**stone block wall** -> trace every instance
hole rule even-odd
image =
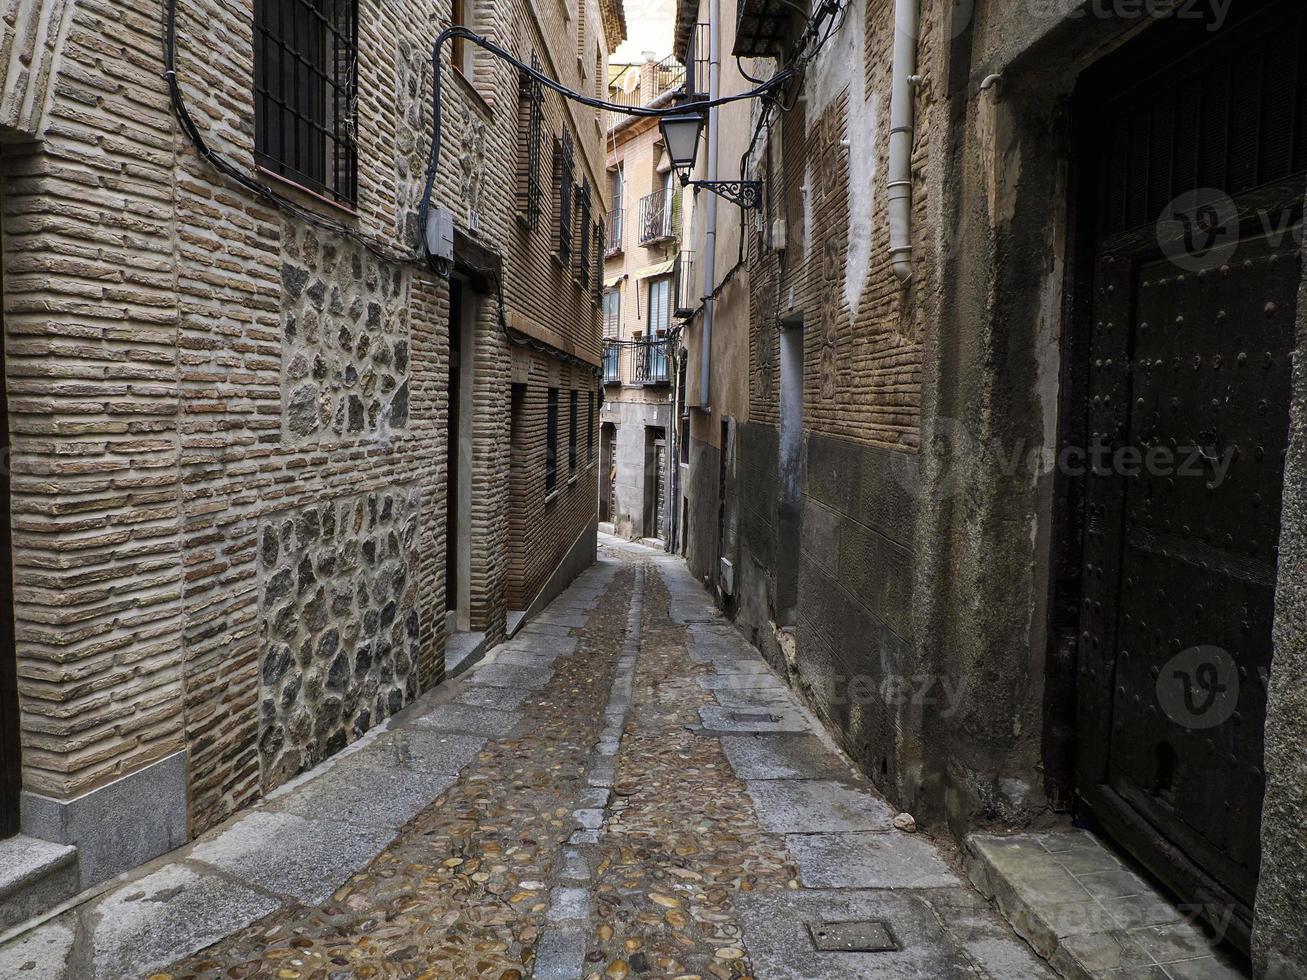
[[[419,627],[417,573],[419,493],[415,487],[396,487],[265,516],[260,522],[260,605],[264,652],[261,670],[259,752],[264,787],[271,788],[332,754],[401,708],[418,693]]]

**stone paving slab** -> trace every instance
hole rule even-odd
[[[1126,977],[1192,977],[1204,980],[1236,980],[1245,976],[1242,965],[1223,952],[1208,928],[1181,909],[1087,832],[1070,830],[1064,834],[972,835],[966,841],[965,858],[968,875],[983,895],[992,897],[1015,930],[1064,977],[1080,980],[1122,980]]]
[[[961,944],[945,930],[931,906],[919,896],[904,892],[809,890],[766,895],[744,895],[740,901],[744,922],[744,937],[758,977],[796,980],[975,980],[977,973]],[[887,952],[817,952],[808,928],[827,922],[845,922],[872,919],[885,921],[900,949]]]
[[[554,623],[543,623],[534,618],[530,623],[523,627],[513,639],[518,639],[526,637],[549,636],[566,638],[572,636],[572,631],[570,627]]]
[[[470,685],[453,698],[455,703],[504,711],[514,711],[529,697],[533,696],[535,692],[524,689],[500,687],[476,686]]]
[[[916,835],[892,831],[886,832],[787,835],[787,847],[798,863],[801,883],[808,888],[860,888],[865,889],[954,887],[960,880],[944,862],[934,846]]]
[[[721,735],[721,743],[734,772],[741,778],[747,780],[793,779],[797,778],[816,779],[848,778],[850,769],[834,755],[818,737],[808,734],[778,734],[774,735]]]
[[[545,668],[492,662],[483,666],[471,674],[467,679],[467,683],[472,685],[517,688],[535,690],[544,687],[552,676],[552,670]]]
[[[78,963],[76,950],[69,966],[70,980],[122,980],[143,976],[175,959],[178,950],[199,949],[276,910],[282,904],[275,898],[211,872],[207,873],[181,863],[172,863],[89,905],[82,915],[90,923],[93,964]]]
[[[456,774],[473,760],[486,741],[484,736],[441,732],[411,727],[402,727],[381,734],[356,755],[361,756],[350,764],[357,766],[386,766],[402,769],[414,769],[437,774]],[[338,760],[343,763],[354,756]]]
[[[888,805],[876,795],[834,780],[763,780],[746,783],[762,825],[769,831],[785,834],[891,830],[894,813]]]
[[[552,607],[533,619],[532,624],[537,626],[554,625],[577,629],[584,628],[589,620],[588,612],[560,610],[554,610]]]
[[[729,708],[758,709],[765,711],[775,708],[791,711],[798,711],[799,707],[798,702],[787,689],[758,688],[741,690],[732,688],[722,688],[713,692],[718,705]],[[759,675],[735,675],[739,676],[761,676]]]
[[[65,980],[67,963],[76,938],[73,916],[65,915],[49,922],[0,947],[0,977],[27,980]]]
[[[506,737],[522,720],[521,715],[509,710],[497,710],[493,708],[451,702],[440,706],[412,720],[412,724],[444,731],[471,734],[499,738]]]
[[[368,756],[353,756],[299,788],[297,792],[270,799],[267,804],[268,809],[312,818],[327,815],[357,825],[381,828],[398,828],[423,809],[456,779],[456,774],[437,773],[379,766]]]
[[[313,905],[324,903],[334,890],[394,838],[390,829],[367,829],[326,819],[307,819],[293,814],[255,810],[219,832],[204,835],[189,849],[189,857],[259,887]]]
[[[755,671],[750,672],[715,673],[697,678],[700,688],[712,691],[726,690],[743,692],[776,690],[789,692],[786,684],[770,672]]]
[[[796,710],[778,706],[772,706],[752,708],[726,707],[719,705],[702,705],[698,711],[703,728],[713,732],[740,733],[805,732],[809,730],[808,720]]]
[[[515,652],[557,656],[574,654],[579,641],[575,636],[560,636],[541,634],[519,636],[502,644],[494,650],[497,661],[504,653]]]

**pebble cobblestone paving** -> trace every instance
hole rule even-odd
[[[777,693],[772,682],[737,686],[718,679],[751,662],[682,565],[648,549],[607,540],[604,554],[617,573],[574,590],[543,628],[521,634],[500,652],[513,656],[470,671],[460,695],[425,714],[400,720],[400,730],[435,739],[480,707],[505,717],[466,766],[375,858],[317,907],[294,902],[154,976],[153,980],[268,977],[313,980],[354,978],[624,980],[794,980],[798,978],[1044,978],[1052,975],[922,838],[883,828],[886,805],[816,731],[816,725],[796,704],[786,711],[811,726],[802,734],[749,724],[748,689]],[[859,912],[884,917],[905,948],[881,953],[822,952],[807,939],[810,926]],[[719,695],[740,693],[746,708],[730,728],[715,728],[708,707],[734,711]],[[557,623],[580,622],[560,642]],[[838,891],[824,879],[845,866]]]

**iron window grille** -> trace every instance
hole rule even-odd
[[[602,244],[605,238],[604,227],[604,222],[601,220],[596,223],[594,231],[594,246],[595,250],[594,261],[595,267],[594,271],[593,298],[596,306],[601,305],[604,292],[604,272],[605,252]]]
[[[623,220],[624,212],[621,208],[608,212],[606,224],[608,230],[605,247],[607,255],[612,256],[619,254],[623,251]]]
[[[586,459],[588,464],[592,464],[595,458],[594,451],[594,415],[595,397],[594,392],[587,392],[587,444]]]
[[[338,202],[354,203],[357,195],[357,0],[254,0],[255,158],[261,167]]]
[[[709,78],[710,24],[706,22],[699,22],[694,26],[689,43],[685,69],[684,87],[686,98],[691,101],[707,98]]]
[[[558,257],[566,265],[570,261],[572,249],[573,195],[573,177],[574,146],[570,133],[564,132],[561,137],[556,137],[554,144],[554,174],[558,224],[556,236],[556,249]]]
[[[694,252],[683,250],[678,253],[674,263],[673,275],[675,299],[673,313],[677,318],[686,319],[691,317],[697,304],[697,298],[694,294]]]
[[[591,240],[591,195],[589,181],[586,177],[577,189],[577,199],[576,206],[578,215],[580,239],[577,251],[577,279],[582,289],[589,289],[590,284],[591,264],[590,246]]]
[[[553,493],[557,485],[559,389],[550,387],[547,398],[547,421],[545,471],[545,487],[546,495]]]
[[[569,475],[574,476],[577,471],[579,460],[578,420],[579,392],[574,389],[570,391],[569,412],[569,440],[568,453]]]
[[[615,338],[605,339],[603,362],[603,381],[605,385],[621,384],[620,360],[621,343]]]
[[[640,202],[639,245],[646,246],[672,238],[673,222],[673,208],[674,188],[668,187],[644,196]]]
[[[540,82],[528,72],[520,71],[518,99],[518,169],[516,185],[516,205],[518,217],[529,230],[539,228],[542,192],[540,172],[541,138],[543,122],[543,88]],[[542,68],[538,54],[532,53],[532,68],[538,71]]]

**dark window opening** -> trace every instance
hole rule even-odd
[[[578,189],[577,200],[577,208],[580,236],[579,248],[577,250],[577,278],[582,289],[588,289],[590,284],[591,266],[590,244],[591,240],[591,215],[590,185],[587,177]]]
[[[461,72],[466,75],[468,68],[466,38],[456,36],[451,39],[451,60],[454,67]],[[469,0],[451,0],[451,26],[468,26],[467,11]]]
[[[543,122],[543,90],[541,82],[523,70],[519,75],[518,114],[518,166],[516,186],[516,205],[519,218],[531,231],[539,227],[542,192],[540,170],[541,138]],[[538,54],[532,53],[532,67],[539,72],[541,65]]]
[[[578,418],[579,392],[574,389],[570,392],[569,415],[569,440],[568,453],[569,475],[575,475],[578,465]]]
[[[548,393],[545,472],[545,487],[547,495],[553,492],[557,485],[558,441],[558,424],[559,392],[558,388],[549,388]]]
[[[593,391],[587,394],[587,446],[586,457],[587,463],[593,463],[595,458],[594,433],[594,417],[595,397]]]
[[[573,200],[573,172],[574,150],[573,141],[570,133],[564,132],[561,137],[556,137],[554,144],[554,177],[557,211],[556,251],[565,268],[570,261],[572,248]]]
[[[356,104],[357,88],[357,31],[356,0],[256,0],[254,7],[254,60],[255,158],[261,167],[340,202],[355,202],[357,191]]]

